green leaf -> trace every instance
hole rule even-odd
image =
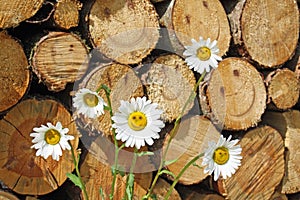
[[[203,167],[195,163],[192,164],[192,165],[199,168],[199,169],[203,169]]]
[[[139,157],[147,155],[154,155],[154,153],[149,151],[141,151],[143,152],[138,152],[137,155]]]
[[[159,175],[165,174],[170,175],[174,178],[176,177],[176,175],[170,171],[168,170],[164,170],[160,171]]]
[[[158,200],[156,194],[151,194],[150,197],[152,200]]]
[[[69,173],[66,174],[69,179],[77,186],[82,190],[83,188],[83,186],[80,180],[80,178],[73,174]]]
[[[127,178],[126,187],[126,193],[127,199],[131,200],[133,198],[133,194],[134,178],[134,174],[132,173],[130,173]]]
[[[165,160],[164,165],[166,165],[166,166],[174,163],[179,159],[177,158],[172,160],[166,161]]]
[[[102,187],[100,187],[99,191],[101,199],[104,200],[105,200],[105,195]]]

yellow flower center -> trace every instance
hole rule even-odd
[[[200,60],[204,61],[209,60],[209,59],[211,56],[211,52],[210,48],[206,47],[207,46],[203,46],[198,49],[197,50],[197,56]]]
[[[45,140],[48,144],[55,145],[58,143],[59,143],[61,136],[59,132],[57,130],[53,129],[48,129],[50,130],[46,131],[45,136]]]
[[[215,149],[213,156],[213,160],[216,161],[214,162],[220,165],[224,165],[229,159],[229,152],[227,148],[223,147],[217,147],[219,148]]]
[[[94,107],[98,105],[98,97],[94,94],[88,93],[83,96],[84,101],[86,104],[87,105],[90,107]]]
[[[139,131],[145,128],[147,124],[147,118],[145,114],[141,112],[137,111],[133,112],[129,115],[128,121],[128,124],[130,128],[136,131]]]

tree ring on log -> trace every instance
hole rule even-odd
[[[82,41],[77,35],[69,33],[63,32],[51,32],[42,38],[36,45],[31,60],[33,70],[40,80],[44,82],[48,89],[48,90],[57,92],[65,89],[66,83],[71,83],[79,79],[83,76],[87,69],[88,51],[85,45]]]
[[[53,191],[63,184],[63,183],[67,178],[66,173],[74,171],[74,166],[71,151],[65,150],[59,161],[53,160],[51,156],[46,159],[40,156],[36,157],[36,150],[31,148],[33,138],[29,136],[33,131],[33,127],[39,127],[49,122],[55,124],[59,121],[62,123],[63,127],[69,129],[69,135],[73,135],[75,139],[70,141],[74,149],[77,149],[78,143],[79,141],[77,129],[71,115],[63,105],[53,100],[46,100],[28,99],[21,102],[8,112],[6,116],[0,122],[0,136],[2,141],[0,155],[0,179],[11,189],[16,192],[21,194],[38,195],[42,195]]]
[[[127,64],[133,64],[141,62],[154,48],[159,38],[159,26],[157,13],[149,0],[119,0],[112,2],[104,0],[96,0],[91,9],[89,17],[89,29],[92,41],[97,48],[106,56],[120,63]]]
[[[262,78],[259,73],[251,64],[244,60],[239,58],[232,58],[234,57],[225,59],[219,63],[219,67],[211,73],[211,76],[207,87],[205,96],[200,92],[200,98],[207,98],[206,101],[201,101],[201,103],[207,102],[208,106],[204,104],[203,108],[210,108],[210,111],[204,111],[208,116],[212,116],[214,121],[223,125],[225,129],[234,130],[244,130],[257,124],[260,120],[262,114],[263,114],[266,107],[266,89]]]
[[[0,88],[0,112],[2,112],[17,104],[20,99],[24,96],[29,86],[30,82],[30,72],[28,68],[28,63],[27,58],[23,50],[23,48],[19,43],[4,32],[0,32],[0,50],[1,48],[0,57],[1,62],[0,67],[0,79],[1,83]]]

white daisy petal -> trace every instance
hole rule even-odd
[[[232,136],[230,136],[226,139],[221,135],[217,143],[211,142],[209,142],[209,146],[205,151],[202,163],[203,166],[205,166],[204,173],[209,173],[210,175],[214,172],[214,181],[216,181],[220,176],[221,175],[223,179],[225,179],[232,176],[241,164],[241,162],[242,156],[240,155],[242,151],[242,148],[238,145],[236,144],[240,141],[238,140],[231,140]]]
[[[30,133],[30,137],[34,137],[32,141],[34,144],[30,147],[37,149],[36,156],[41,156],[46,159],[51,155],[52,155],[52,159],[55,160],[59,161],[59,157],[62,156],[62,150],[68,149],[69,150],[71,149],[70,144],[69,146],[68,140],[73,140],[75,136],[69,135],[65,135],[69,132],[69,128],[63,128],[62,124],[58,121],[55,126],[52,124],[48,122],[46,127],[45,125],[41,125],[41,127],[36,127],[32,130],[36,132]]]
[[[112,117],[113,123],[112,127],[115,128],[116,133],[116,139],[125,142],[125,147],[132,147],[134,146],[138,149],[146,144],[151,145],[153,144],[153,139],[159,139],[159,133],[164,126],[164,122],[160,119],[160,115],[164,112],[161,110],[157,109],[157,103],[151,103],[151,101],[146,99],[146,97],[138,97],[136,98],[131,98],[129,102],[121,101],[121,104],[117,112]]]
[[[206,40],[204,40],[200,35],[199,39],[199,43],[194,39],[191,40],[192,44],[191,46],[185,46],[185,50],[183,53],[184,56],[186,56],[185,62],[186,62],[190,69],[195,69],[193,70],[201,74],[205,71],[208,72],[210,71],[210,67],[215,68],[219,67],[218,66],[218,61],[221,61],[222,59],[221,57],[217,55],[219,51],[216,40],[211,41],[210,37]]]

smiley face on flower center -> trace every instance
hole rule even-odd
[[[84,101],[86,105],[88,105],[90,107],[94,107],[98,105],[98,99],[96,95],[89,93],[88,93],[84,95],[83,98]]]
[[[220,165],[224,165],[229,159],[229,153],[227,148],[223,147],[217,147],[219,148],[215,149],[213,156],[213,160],[218,164]]]
[[[59,143],[61,136],[59,132],[57,130],[53,129],[50,129],[46,131],[45,134],[45,140],[48,144],[55,145],[58,143]]]
[[[145,114],[141,112],[137,111],[133,112],[129,115],[128,122],[129,127],[134,130],[137,131],[143,130],[146,127],[147,123],[147,118]]]
[[[203,61],[209,60],[211,56],[211,52],[210,48],[209,48],[205,46],[201,47],[197,49],[197,54],[196,54],[199,59]]]

